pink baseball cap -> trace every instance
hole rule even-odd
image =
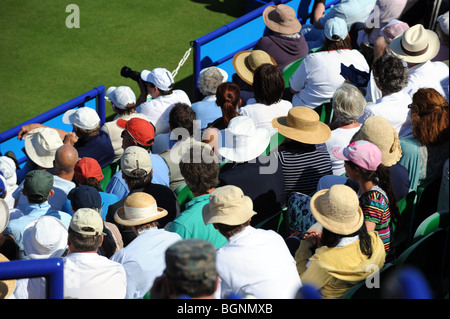
[[[342,148],[337,147],[333,148],[333,155],[337,158],[343,160],[350,161],[364,169],[371,171],[376,171],[382,160],[382,154],[379,148],[374,144],[370,142],[363,140],[353,142],[346,147]]]

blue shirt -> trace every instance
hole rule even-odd
[[[104,131],[100,130],[98,135],[81,139],[78,140],[74,145],[78,152],[79,158],[90,157],[96,159],[99,164],[103,168],[111,164],[114,159],[114,149],[112,145],[111,140],[108,134]]]
[[[152,183],[164,185],[169,187],[169,169],[167,165],[160,155],[151,153],[149,153],[152,162],[152,166],[153,174]],[[117,195],[119,198],[119,200],[127,196],[129,192],[128,186],[122,176],[122,171],[120,170],[114,174],[107,186],[105,192]]]
[[[206,128],[209,123],[211,123],[218,118],[222,117],[222,111],[220,107],[216,103],[216,99],[215,95],[211,95],[206,97],[201,101],[192,104],[191,108],[195,111],[196,115],[196,120],[200,122],[200,126],[202,130]]]
[[[23,212],[25,215],[17,219],[10,220],[4,232],[13,236],[15,240],[19,247],[21,259],[27,259],[25,255],[23,243],[23,234],[26,226],[35,220],[42,216],[52,216],[57,218],[62,221],[67,228],[69,227],[72,216],[64,212],[56,210],[52,210],[50,205],[47,201],[41,204],[29,204]]]

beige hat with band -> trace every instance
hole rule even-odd
[[[256,213],[253,209],[253,203],[250,197],[244,195],[243,191],[239,187],[230,185],[217,188],[210,194],[209,203],[204,206],[202,212],[205,225],[206,224],[210,224],[217,223],[234,226],[242,224],[248,221]]]
[[[320,190],[313,195],[310,202],[310,206],[311,212],[317,221],[326,229],[334,233],[342,235],[349,235],[354,233],[360,229],[364,221],[364,216],[362,210],[359,205],[359,200],[357,194],[352,188],[342,184],[337,184],[328,189]]]
[[[296,16],[295,10],[291,7],[287,5],[283,4],[267,6],[263,13],[263,19],[266,26],[271,30],[278,33],[289,35],[300,32],[301,28],[301,24]]]
[[[297,106],[290,109],[287,116],[278,117],[272,120],[272,126],[277,129],[280,134],[288,138],[307,144],[320,144],[326,142],[331,136],[331,130],[327,125],[321,122],[317,112],[310,108],[302,106]]]
[[[135,192],[127,197],[124,203],[124,207],[118,209],[115,214],[114,218],[116,222],[122,225],[129,226],[135,226],[145,224],[159,219],[164,217],[168,214],[167,210],[158,207],[155,199],[150,194],[142,192]]]
[[[271,64],[276,66],[277,64],[274,58],[264,51],[260,50],[246,50],[238,53],[234,56],[232,61],[234,69],[240,78],[247,83],[251,85],[253,84],[253,80],[254,72],[257,68],[263,64]]]

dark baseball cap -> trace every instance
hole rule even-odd
[[[25,192],[28,199],[34,201],[42,201],[47,198],[53,186],[54,178],[52,174],[46,171],[42,170],[34,170],[27,173],[24,180],[23,188]]]
[[[102,205],[102,200],[100,194],[98,190],[91,186],[86,185],[82,185],[72,189],[69,193],[67,197],[71,202],[71,205],[74,211],[75,211],[81,208],[90,208],[101,209]]]

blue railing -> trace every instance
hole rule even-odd
[[[197,87],[199,71],[207,66],[217,66],[223,68],[229,75],[229,81],[235,72],[232,63],[233,56],[240,51],[252,49],[257,42],[265,34],[266,28],[262,16],[263,11],[267,6],[281,4],[285,4],[291,6],[296,12],[300,22],[305,25],[311,14],[314,0],[275,0],[264,5],[249,13],[191,42],[193,49],[193,67],[194,89],[194,100],[198,101],[201,96]],[[340,0],[326,0],[326,11],[332,6],[340,2]]]
[[[31,260],[19,260],[0,263],[0,280],[27,278],[46,277],[46,287],[47,299],[64,299],[64,285],[63,264],[63,260],[60,258],[49,258],[51,259]]]
[[[4,132],[0,133],[0,151],[3,155],[8,151],[13,151],[18,159],[19,164],[24,163],[27,159],[26,155],[23,151],[24,141],[18,140],[17,136],[22,126],[33,123],[40,123],[44,125],[61,129],[70,132],[72,131],[72,126],[62,122],[62,117],[67,110],[74,108],[86,106],[95,109],[99,115],[102,125],[105,121],[105,87],[101,85],[50,110],[14,127]]]

